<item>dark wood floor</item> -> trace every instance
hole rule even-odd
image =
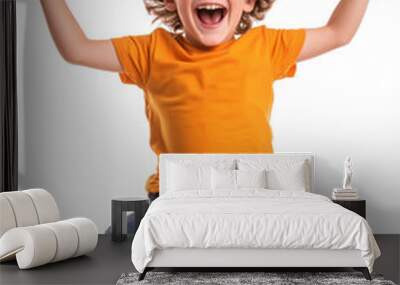
[[[111,241],[109,236],[100,235],[97,249],[87,256],[84,256],[27,270],[19,270],[15,261],[0,264],[0,285],[17,284],[115,284],[121,274],[125,272],[135,271],[130,259],[131,238],[121,243],[115,243]],[[375,272],[384,274],[385,278],[393,281],[399,284],[400,274],[400,235],[376,235],[376,239],[382,251],[382,256],[375,262]]]

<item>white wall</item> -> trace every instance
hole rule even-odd
[[[57,200],[64,217],[85,216],[94,220],[102,233],[110,223],[110,199],[115,196],[145,196],[143,184],[155,168],[156,158],[149,146],[149,128],[145,117],[142,91],[136,87],[121,84],[116,74],[94,70],[68,64],[59,55],[51,39],[38,1],[17,0],[18,29],[18,85],[20,157],[19,162],[20,189],[42,187],[51,191]],[[400,161],[400,135],[399,88],[400,44],[398,35],[400,2],[396,0],[376,0],[371,2],[366,18],[352,45],[299,65],[298,76],[294,79],[281,81],[275,84],[276,96],[272,120],[275,151],[284,152],[311,151],[317,155],[317,181],[318,193],[329,195],[332,188],[340,185],[342,177],[342,165],[346,155],[352,155],[355,165],[354,184],[367,201],[367,218],[375,233],[400,233],[400,181],[398,172]],[[88,36],[94,38],[109,38],[120,35],[146,33],[158,26],[150,24],[151,18],[146,13],[142,1],[122,0],[113,1],[103,0],[68,0],[69,5]],[[329,0],[311,1],[279,0],[265,22],[272,27],[312,27],[324,24],[337,2]]]

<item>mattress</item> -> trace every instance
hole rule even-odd
[[[306,192],[277,190],[253,189],[242,189],[238,192],[227,189],[216,192],[206,191],[192,190],[165,193],[153,202],[142,220],[132,243],[132,262],[140,273],[153,258],[155,250],[160,249],[178,248],[182,249],[191,248],[205,249],[210,248],[283,249],[306,249],[359,250],[366,266],[372,272],[374,260],[379,256],[380,252],[367,221],[360,216],[334,203],[325,196]]]

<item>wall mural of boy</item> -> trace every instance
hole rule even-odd
[[[40,0],[52,36],[59,51],[65,60],[70,63],[119,73],[122,83],[138,85],[143,90],[145,97],[145,112],[150,128],[150,145],[157,157],[161,153],[273,153],[273,135],[269,122],[273,104],[273,81],[295,76],[297,62],[304,61],[345,45],[351,41],[359,27],[368,5],[368,0],[341,0],[326,25],[318,28],[278,29],[269,28],[264,25],[252,28],[253,21],[263,20],[267,12],[273,5],[273,0],[143,0],[147,11],[165,24],[171,31],[159,27],[147,35],[131,35],[101,40],[88,38],[72,14],[64,0]],[[147,180],[145,188],[151,201],[158,196],[159,188],[158,164],[154,173]]]

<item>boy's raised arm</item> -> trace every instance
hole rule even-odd
[[[324,27],[306,30],[306,38],[304,44],[297,61],[300,61],[312,58],[327,52],[331,50],[345,45],[350,42],[357,31],[365,14],[369,0],[341,0],[332,15],[328,23]]]
[[[113,46],[111,40],[96,40],[88,39],[75,19],[64,0],[41,0],[41,4],[47,21],[50,32],[59,51],[65,60],[71,63],[110,71],[120,72],[122,69]]]

